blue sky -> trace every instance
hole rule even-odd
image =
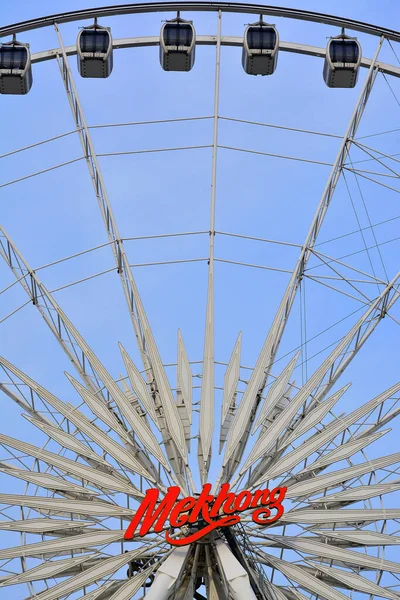
[[[180,232],[206,232],[209,228],[211,148],[183,151],[103,157],[99,161],[121,233],[124,238]],[[216,210],[216,230],[302,244],[330,171],[327,166],[219,149]],[[367,72],[362,69],[357,87],[352,90],[330,90],[323,84],[321,59],[281,53],[275,75],[263,78],[247,76],[242,70],[240,48],[222,48],[220,116],[343,135]],[[197,47],[195,66],[190,73],[166,73],[160,69],[157,47],[115,51],[113,73],[108,80],[82,80],[77,73],[75,56],[70,61],[89,125],[213,115],[215,47]],[[0,189],[2,224],[33,268],[106,242],[106,236],[85,163],[81,161]],[[176,362],[177,328],[181,328],[191,362],[202,360],[207,272],[207,261],[133,268],[164,362]],[[254,365],[288,279],[289,274],[217,262],[216,267],[216,361],[227,362],[239,331],[243,331],[242,365]],[[116,342],[121,341],[136,361],[139,357],[118,277],[113,272],[55,293],[55,297],[116,379],[124,368]],[[35,65],[33,89],[26,97],[0,96],[2,123],[0,154],[73,130],[74,124],[55,60]],[[374,224],[400,216],[397,194],[363,179],[359,186],[350,172],[347,177],[355,212],[344,181],[340,182],[319,238],[321,242],[349,233],[353,234],[320,246],[320,251],[337,258],[350,254],[348,264],[371,273],[371,265],[358,226]],[[63,373],[72,367],[33,306],[29,305],[1,323],[0,353],[65,400],[78,401]],[[398,325],[386,318],[339,383],[354,382],[338,410],[351,410],[399,380]],[[332,163],[341,140],[220,120],[219,144]],[[212,119],[92,130],[97,153],[212,144]],[[306,297],[307,339],[317,336],[307,346],[310,373],[326,353],[325,348],[344,334],[360,312],[319,336],[320,332],[357,310],[362,304],[309,280],[302,286]],[[82,156],[78,137],[70,136],[0,160],[0,184]],[[131,264],[208,257],[208,234],[192,236],[124,242]],[[216,257],[291,271],[298,249],[219,235],[216,236]],[[81,257],[37,272],[51,290],[113,267],[112,252],[106,247]],[[357,135],[365,136],[397,128],[400,109],[383,76],[379,74]],[[323,2],[323,11],[392,28],[400,28],[399,11],[395,1]],[[16,2],[2,1],[0,8],[2,25],[53,13],[83,8],[79,1]],[[339,30],[324,25],[274,18],[282,40],[321,46]],[[103,19],[100,24],[111,26],[114,38],[157,35],[166,13]],[[2,396],[2,432],[41,443],[42,437],[19,416],[20,410]],[[299,302],[296,302],[278,357],[276,375],[301,343]],[[58,46],[55,32],[51,28],[20,34],[19,40],[30,42],[32,53]],[[1,296],[0,320],[25,302],[24,292],[16,286]],[[399,269],[399,241],[381,246],[382,259],[390,279]],[[252,16],[226,14],[223,18],[223,35],[240,35]],[[388,154],[399,152],[399,131],[364,141]],[[193,21],[199,35],[216,33],[216,14],[182,14]],[[379,244],[398,237],[397,219],[374,228]],[[66,45],[73,44],[82,23],[69,23],[60,28]],[[359,34],[364,56],[372,57],[378,40]],[[372,454],[392,449],[396,435],[394,431],[370,450]],[[378,278],[386,276],[376,248],[369,255]],[[21,492],[23,485],[4,476],[0,480],[3,490]],[[14,281],[6,266],[0,262],[1,290]],[[321,11],[321,1],[292,2],[290,6]],[[380,59],[398,65],[391,47],[385,42]],[[389,80],[395,94],[400,98],[400,80]],[[216,391],[216,421],[218,427],[221,393]],[[364,233],[368,246],[376,243],[370,229]],[[224,369],[216,367],[217,385],[222,385]],[[370,284],[362,288],[374,298],[378,289]],[[354,148],[351,155],[354,162],[366,157]],[[296,378],[298,385],[307,374],[298,368]],[[193,374],[200,375],[202,365],[193,365]],[[377,170],[373,162],[362,168]],[[175,369],[168,370],[174,383]],[[393,314],[400,317],[400,305]]]

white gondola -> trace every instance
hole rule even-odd
[[[102,27],[95,21],[94,25],[81,29],[78,35],[76,44],[77,48],[77,53],[78,69],[81,76],[89,78],[106,78],[111,74],[113,66],[113,51],[112,38],[110,28]]]
[[[258,22],[248,25],[245,31],[244,36],[242,56],[242,64],[244,69],[247,74],[256,75],[271,75],[275,70],[277,65],[279,45],[279,35],[275,26],[264,23],[262,16]]]
[[[361,46],[357,39],[347,36],[342,32],[339,36],[331,38],[327,45],[323,74],[326,85],[332,88],[353,88],[356,84],[362,56]]]
[[[177,18],[164,23],[161,29],[160,36],[160,62],[163,69],[167,71],[190,71],[194,65],[195,57],[195,53],[196,33],[192,22],[181,19],[178,12]]]
[[[33,80],[31,64],[31,56],[28,44],[21,43],[13,39],[13,41],[6,43],[0,45],[0,93],[5,94],[14,94],[23,95],[28,93],[31,88]]]

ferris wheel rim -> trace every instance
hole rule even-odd
[[[378,26],[360,21],[312,11],[258,4],[252,4],[228,2],[157,2],[153,3],[133,3],[73,11],[55,14],[5,26],[0,28],[0,38],[9,35],[13,35],[22,32],[72,21],[111,16],[157,12],[181,11],[206,12],[225,12],[249,14],[258,14],[302,20],[336,26],[376,36],[382,36],[393,41],[400,42],[400,32],[396,30]]]

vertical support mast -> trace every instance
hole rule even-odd
[[[223,464],[224,468],[224,480],[229,479],[242,456],[260,398],[267,381],[267,373],[274,360],[302,278],[331,200],[340,176],[344,164],[347,158],[352,141],[358,127],[379,69],[377,61],[384,38],[381,37],[365,81],[325,187],[305,241],[287,287],[259,356],[240,404],[228,437]],[[231,457],[233,459],[228,466]]]
[[[220,67],[221,45],[221,28],[222,14],[218,11],[218,27],[216,53],[214,102],[214,115],[213,138],[211,195],[210,212],[210,227],[208,273],[208,285],[206,319],[205,335],[203,359],[203,369],[200,408],[200,423],[198,456],[202,483],[206,482],[208,470],[210,465],[212,440],[214,428],[214,311],[214,258],[215,224],[216,185],[217,165],[217,157],[219,106]]]
[[[74,81],[61,35],[56,22],[54,25],[60,45],[61,53],[56,55],[67,95],[83,149],[84,154],[108,236],[113,252],[116,265],[128,306],[131,319],[151,390],[159,417],[159,424],[168,457],[180,483],[181,487],[187,491],[187,481],[184,476],[185,472],[191,480],[188,462],[184,430],[170,386],[131,270],[108,196],[94,147]]]

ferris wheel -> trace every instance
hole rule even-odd
[[[400,62],[398,56],[399,32],[358,21],[302,10],[238,3],[168,2],[108,6],[53,15],[0,28],[0,100],[2,120],[28,141],[18,149],[8,137],[0,147],[0,164],[12,158],[32,170],[14,176],[14,166],[3,168],[0,192],[17,217],[0,228],[3,309],[0,389],[2,406],[15,405],[18,419],[5,412],[0,429],[0,537],[0,598],[151,600],[342,600],[367,596],[397,600],[400,592],[400,451],[395,421],[400,413],[398,350],[400,275],[395,232],[399,172],[398,127]],[[213,113],[96,125],[85,105],[106,105],[114,115],[116,102],[135,68],[131,60],[136,51],[146,67],[154,60],[153,47],[159,52],[158,72],[177,86],[178,109],[197,97],[196,68],[201,62],[201,78],[212,74]],[[40,69],[49,66],[62,84],[67,116],[74,129],[32,142],[33,119],[27,117],[31,92],[44,83]],[[277,121],[254,121],[255,94],[276,95],[279,91],[296,108],[302,96],[310,113],[325,115],[324,132]],[[177,126],[183,123],[200,144],[112,151],[113,143],[125,141],[122,131],[134,127]],[[75,200],[61,188],[75,185],[75,170],[59,185],[46,216],[40,215],[40,187],[28,198],[16,190],[78,165],[82,188],[71,224],[66,213]],[[178,212],[192,212],[195,219],[206,206],[207,222],[203,230],[142,233],[134,222],[179,223]],[[80,155],[44,168],[24,155],[73,139],[80,142]],[[237,98],[244,94],[246,117],[220,113],[225,65]],[[252,128],[243,136],[256,147],[238,147],[221,141],[224,125]],[[108,168],[104,158],[158,154],[161,162]],[[164,246],[140,251],[144,262],[134,264],[132,243],[174,240],[177,259]],[[46,221],[51,261],[36,264],[36,251],[42,240],[34,214]],[[51,31],[58,46],[33,53],[28,39],[39,31]],[[112,198],[139,184],[142,199],[131,201],[125,215]],[[321,47],[281,38],[300,24]],[[186,156],[205,149],[209,158],[177,159],[178,169],[161,164],[167,154]],[[141,26],[157,35],[116,37],[123,16],[125,28]],[[341,136],[330,125],[345,103],[350,117]],[[281,150],[280,135],[304,135],[309,142]],[[159,271],[185,264],[203,269],[192,276]],[[65,229],[75,251],[59,255],[57,239]],[[380,83],[392,105],[384,106],[381,92],[373,113],[367,112]],[[64,42],[64,27],[79,27],[74,45]],[[168,106],[165,78],[152,92]],[[98,132],[117,132],[104,153]],[[267,131],[276,147],[266,151],[257,145]],[[33,204],[32,220],[17,226],[28,203]],[[93,256],[90,273],[72,264]],[[202,188],[195,174],[206,165],[207,184]],[[96,226],[103,236],[96,244],[86,243]],[[136,114],[138,81],[128,110]],[[84,213],[87,202],[95,208],[98,221]],[[202,31],[196,21],[214,23],[214,30]],[[305,176],[289,169],[300,164],[310,169]],[[297,80],[297,92],[287,94],[287,82]],[[285,56],[299,60],[285,73]],[[260,244],[263,250],[250,250],[238,244]],[[242,188],[238,172],[244,166],[246,181]],[[60,107],[43,108],[49,119]],[[60,391],[54,365],[61,366]],[[44,331],[43,351],[35,337]],[[228,214],[223,231],[220,207]],[[139,98],[151,104],[151,91]],[[353,230],[345,210],[352,210]],[[100,282],[90,293],[85,285]],[[318,69],[319,81],[309,82]],[[202,246],[203,257],[192,256]],[[202,356],[193,355],[200,343]]]

